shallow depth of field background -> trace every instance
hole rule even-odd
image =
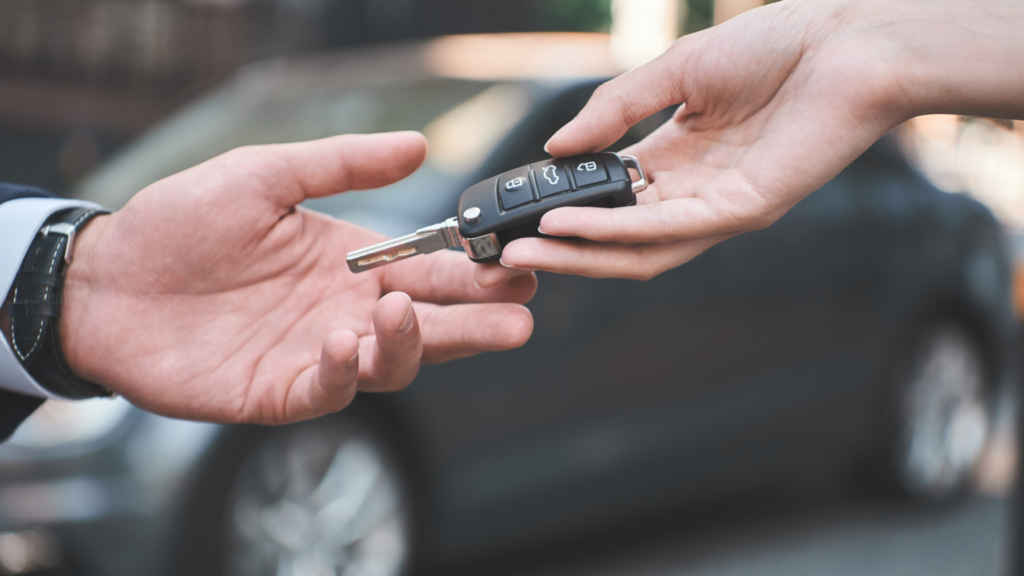
[[[764,3],[758,0],[225,0],[0,0],[0,180],[34,185],[72,197],[89,175],[164,119],[252,65],[266,65],[291,56],[394,44],[447,35],[534,32],[581,32],[609,34],[607,59],[577,63],[582,68],[614,74],[633,68],[660,54],[678,36],[699,31]],[[636,537],[607,545],[572,547],[496,574],[569,574],[997,574],[1008,569],[1009,498],[1017,467],[1013,399],[1006,401],[974,483],[978,498],[965,505],[923,512],[903,505],[819,497],[794,502],[741,502],[698,515],[698,521],[641,529]],[[915,167],[941,190],[978,199],[998,217],[1016,254],[1024,251],[1024,122],[940,115],[916,118],[895,129],[893,136]],[[0,533],[0,573],[30,573],[16,563],[18,540]],[[437,65],[463,71],[488,68],[470,52],[448,51]],[[63,406],[54,403],[35,418],[61,421]],[[1016,291],[1017,314],[1024,314],[1024,289]],[[1016,275],[1016,286],[1024,287],[1023,273]]]

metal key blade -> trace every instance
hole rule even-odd
[[[400,260],[421,254],[426,254],[453,247],[461,246],[461,239],[459,235],[457,218],[451,218],[442,223],[423,228],[414,233],[377,244],[348,254],[346,259],[351,272],[357,273],[379,267]]]

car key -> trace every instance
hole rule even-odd
[[[567,206],[622,207],[636,204],[635,194],[647,188],[647,181],[645,173],[636,157],[606,152],[565,158],[555,158],[514,169],[480,182],[463,192],[458,204],[458,216],[407,235],[347,254],[347,262],[352,272],[357,273],[410,257],[449,248],[462,247],[473,262],[483,263],[499,259],[504,246],[516,239],[524,237],[545,237],[538,229],[541,216],[553,209]],[[634,168],[639,174],[639,180],[633,183],[627,168]]]

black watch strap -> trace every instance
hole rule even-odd
[[[66,270],[70,262],[76,232],[95,216],[106,212],[89,208],[80,208],[59,212],[47,220],[46,224],[34,239],[15,279],[10,314],[12,348],[27,370],[38,383],[53,393],[68,398],[81,399],[99,396],[110,396],[111,392],[105,388],[77,377],[68,367],[61,349],[58,331]]]

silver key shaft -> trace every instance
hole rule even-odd
[[[351,272],[358,273],[421,254],[427,254],[448,248],[462,247],[463,243],[459,232],[458,219],[453,217],[441,223],[420,229],[414,233],[377,244],[348,254],[346,259]]]

